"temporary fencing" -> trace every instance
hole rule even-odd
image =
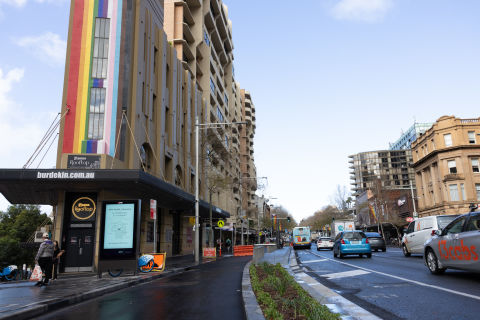
[[[253,252],[254,246],[252,245],[241,245],[239,246],[234,246],[234,256],[253,256]]]

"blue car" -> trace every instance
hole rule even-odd
[[[366,235],[361,231],[356,230],[352,231],[345,231],[338,233],[335,238],[333,250],[333,255],[336,259],[336,257],[342,258],[346,255],[358,254],[361,258],[364,254],[370,259],[372,255],[371,251],[372,252],[370,244]]]

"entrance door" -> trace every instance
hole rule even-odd
[[[66,245],[65,272],[69,272],[92,271],[93,269],[94,237],[95,229],[70,229],[68,233],[67,241]]]

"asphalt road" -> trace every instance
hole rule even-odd
[[[203,264],[191,270],[175,275],[119,291],[115,293],[92,300],[39,317],[38,319],[73,319],[77,320],[98,319],[118,320],[143,319],[215,319],[244,320],[245,316],[242,300],[241,283],[243,268],[252,257],[228,257],[215,262]]]
[[[448,270],[442,275],[432,275],[424,264],[421,256],[404,257],[400,248],[387,248],[387,252],[374,252],[371,259],[365,257],[349,256],[343,259],[334,258],[331,250],[319,251],[312,245],[313,250],[296,250],[298,263],[302,266],[305,272],[324,285],[332,289],[344,297],[383,319],[474,319],[480,319],[480,274],[471,273],[462,271]]]

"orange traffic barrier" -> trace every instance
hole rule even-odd
[[[234,246],[234,256],[253,256],[253,250],[254,246],[252,245],[241,245],[239,246]]]

